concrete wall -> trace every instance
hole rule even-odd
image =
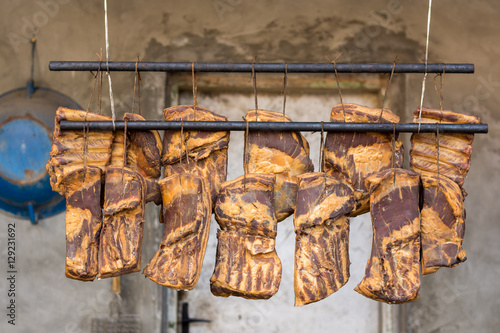
[[[259,61],[324,62],[326,56],[335,57],[340,51],[344,52],[339,61],[391,62],[396,55],[404,62],[417,62],[424,54],[427,7],[426,1],[394,0],[326,1],[243,0],[167,1],[117,1],[109,0],[111,60],[134,60],[140,55],[146,61],[250,61],[257,55]],[[420,299],[408,306],[407,328],[413,332],[494,332],[500,323],[500,283],[496,276],[500,273],[498,211],[496,200],[500,197],[499,174],[500,147],[498,130],[500,115],[496,110],[500,101],[500,43],[499,2],[494,0],[475,1],[443,0],[434,3],[431,30],[429,62],[472,62],[477,66],[475,75],[446,75],[444,101],[446,109],[478,115],[490,126],[490,134],[476,136],[471,169],[466,183],[467,231],[464,244],[469,261],[453,269],[444,269],[424,278]],[[93,77],[86,72],[48,72],[49,60],[97,60],[96,52],[105,46],[102,0],[81,1],[71,0],[12,1],[0,0],[0,92],[24,86],[29,76],[30,52],[28,40],[34,32],[38,41],[35,81],[38,85],[58,90],[70,96],[85,107],[89,100]],[[64,279],[64,214],[33,227],[24,221],[18,221],[19,294],[18,332],[29,332],[41,326],[60,332],[64,330],[90,332],[90,318],[111,315],[116,309],[116,300],[106,280],[85,284]],[[139,303],[126,301],[121,313],[136,314],[144,320],[144,331],[158,331],[159,319],[158,289],[152,282],[130,276],[122,282],[135,292],[128,296]],[[394,84],[400,86],[393,91],[394,110],[408,120],[420,97],[421,75],[400,76]],[[158,119],[165,102],[165,74],[143,73],[142,108],[151,119]],[[114,73],[113,86],[119,115],[130,110],[133,88],[133,73]],[[429,76],[425,105],[438,106],[432,83],[433,76]],[[1,216],[0,249],[5,253],[6,225],[11,219]],[[152,211],[146,237],[159,237]],[[7,285],[1,274],[0,303],[3,309]],[[103,109],[109,113],[109,99],[104,88]],[[12,330],[2,315],[0,332]],[[3,275],[6,260],[0,259]]]

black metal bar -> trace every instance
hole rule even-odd
[[[338,73],[391,73],[393,64],[391,63],[338,63],[336,64]],[[217,63],[195,62],[194,65],[195,72],[252,72],[252,63]],[[192,62],[140,62],[137,65],[139,71],[144,72],[148,71],[157,72],[192,72]],[[99,62],[77,61],[51,61],[48,68],[52,71],[97,71],[99,67]],[[331,63],[291,63],[287,65],[287,73],[333,73],[334,69]],[[442,73],[444,68],[446,74],[455,73],[474,73],[474,64],[461,63],[457,64],[432,63],[427,65],[427,73]],[[397,63],[395,69],[395,73],[424,73],[425,69],[425,64],[419,63]],[[255,63],[255,72],[276,73],[283,73],[285,70],[285,63]],[[109,62],[109,71],[135,71],[136,62]],[[107,70],[106,63],[101,63],[101,70]]]
[[[189,315],[189,304],[187,303],[183,303],[182,305],[181,320],[182,327],[181,329],[181,333],[189,333],[190,331],[190,324],[193,323],[208,323],[212,322],[210,320],[194,318],[190,318]]]
[[[127,122],[127,129],[131,131],[160,130],[180,130],[182,126],[184,130],[211,131],[245,131],[247,126],[245,121],[188,121],[184,122],[176,121],[134,121],[132,122]],[[263,131],[270,132],[293,131],[316,132],[321,131],[321,122],[249,122],[248,127],[250,131]],[[341,123],[323,122],[323,130],[327,132],[369,132],[392,133],[394,128],[392,123]],[[488,133],[488,124],[439,124],[439,129],[440,133]],[[111,121],[89,121],[88,126],[89,130],[100,131],[108,131],[113,129],[113,125]],[[405,132],[412,133],[419,132],[419,125],[415,123],[396,123],[395,128],[396,132],[402,133]],[[60,126],[61,130],[82,130],[84,125],[83,121],[61,121]],[[425,123],[421,123],[420,128],[420,132],[425,133],[434,133],[438,130],[436,124]],[[115,121],[115,128],[118,130],[124,130],[124,121]]]

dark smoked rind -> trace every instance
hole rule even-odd
[[[65,275],[69,278],[85,281],[90,281],[94,280],[98,272],[98,255],[99,237],[102,224],[102,216],[100,203],[101,195],[101,168],[87,166],[86,168],[74,169],[62,176],[61,186],[65,189],[66,203],[66,262]]]
[[[295,268],[294,272],[295,306],[300,306],[321,300],[340,289],[349,280],[349,254],[348,250],[349,236],[349,219],[348,215],[355,206],[355,201],[352,191],[349,186],[324,173],[308,173],[298,177],[299,181],[297,204],[294,220],[296,237],[295,250]]]
[[[466,252],[462,247],[462,243],[465,231],[465,213],[464,198],[461,189],[456,183],[444,176],[426,172],[421,172],[421,176],[423,189],[423,207],[421,211],[422,218],[421,225],[422,259],[422,275],[433,273],[441,267],[453,267],[466,260]]]
[[[161,213],[165,226],[159,250],[147,264],[144,270],[144,274],[153,281],[164,286],[178,290],[190,290],[194,288],[199,280],[202,264],[206,249],[211,213],[211,204],[210,193],[205,187],[205,181],[199,176],[184,173],[174,175],[159,181],[162,195],[163,204]]]
[[[370,193],[370,209],[373,227],[373,239],[371,257],[367,264],[364,277],[355,290],[365,296],[375,300],[394,304],[412,301],[418,298],[420,287],[420,223],[419,200],[420,182],[419,175],[412,171],[401,169],[390,169],[373,174],[366,180]]]
[[[146,185],[143,177],[136,172],[126,168],[108,167],[106,174],[105,190],[104,215],[104,221],[100,237],[99,256],[99,278],[103,278],[117,276],[138,271],[140,270],[143,232],[144,222]]]
[[[369,192],[365,184],[365,179],[374,173],[393,167],[393,158],[396,168],[402,167],[403,161],[403,146],[401,141],[396,140],[394,154],[392,143],[392,134],[380,133],[338,132],[329,132],[326,138],[324,150],[325,158],[325,172],[339,179],[343,179],[352,186],[356,200],[356,208],[351,212],[351,216],[356,216],[369,211]],[[368,123],[379,122],[381,109],[374,109],[354,104],[344,104],[346,122],[353,122]],[[344,122],[342,104],[334,106],[331,112],[330,122]],[[380,123],[398,123],[400,118],[387,109],[384,109]]]
[[[215,217],[219,224],[217,253],[214,272],[210,280],[212,293],[217,296],[238,296],[251,299],[267,299],[271,297],[277,292],[281,279],[281,262],[275,251],[275,240],[277,229],[277,224],[274,206],[274,174],[249,174],[223,184],[215,208]]]

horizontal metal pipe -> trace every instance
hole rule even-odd
[[[405,132],[412,133],[419,132],[419,125],[415,123],[352,123],[312,122],[248,122],[249,131],[257,131],[274,132],[291,131],[320,132],[323,124],[323,130],[326,132],[368,132],[391,133],[394,131],[394,126],[396,132],[401,133]],[[176,121],[134,121],[132,122],[127,122],[127,129],[131,131],[160,130],[180,130],[182,126],[184,130],[211,131],[246,131],[247,122],[241,121],[188,121],[184,122]],[[488,133],[488,124],[439,124],[439,133]],[[106,131],[113,130],[113,123],[110,121],[88,121],[88,130],[99,131]],[[85,122],[79,121],[61,121],[60,126],[61,130],[83,130]],[[434,133],[438,130],[436,124],[425,123],[421,123],[420,128],[420,132],[425,133]],[[124,121],[115,121],[115,130],[124,130]]]
[[[110,62],[106,68],[106,62],[70,61],[51,61],[48,68],[52,71],[97,71],[100,63],[101,70],[118,71],[135,71],[136,62]],[[393,67],[393,63],[338,63],[336,65],[338,73],[390,73]],[[216,63],[194,62],[194,71],[199,72],[252,72],[252,63]],[[192,72],[192,62],[139,62],[137,65],[138,70],[142,72],[150,71],[163,72]],[[334,73],[334,68],[331,63],[289,63],[287,66],[287,73]],[[455,73],[474,73],[474,64],[460,63],[462,64],[453,64],[433,63],[427,65],[427,73],[443,73],[444,70],[446,74]],[[395,69],[395,73],[425,73],[425,64],[419,63],[397,63]],[[285,70],[285,63],[255,63],[255,71],[269,73],[283,73]]]

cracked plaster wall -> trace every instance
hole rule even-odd
[[[391,62],[396,55],[404,62],[419,62],[424,53],[427,6],[425,1],[397,0],[328,1],[324,0],[301,1],[269,0],[141,1],[111,1],[109,5],[111,59],[134,61],[138,55],[146,61],[250,61],[258,55],[258,61],[323,62],[326,56],[333,58],[342,51],[340,61]],[[493,332],[500,323],[500,290],[499,273],[500,229],[497,224],[500,214],[496,200],[500,195],[500,143],[498,106],[500,101],[500,22],[500,2],[493,0],[474,1],[458,0],[434,1],[429,62],[472,62],[477,66],[475,75],[447,75],[444,96],[445,108],[478,115],[490,126],[490,134],[476,135],[472,165],[465,187],[467,191],[467,231],[464,245],[468,253],[468,261],[453,270],[444,269],[424,279],[421,298],[409,306],[409,327],[415,332]],[[28,38],[34,33],[38,41],[36,61],[35,81],[38,85],[58,90],[72,97],[84,107],[88,103],[92,81],[91,74],[79,72],[48,72],[48,60],[97,60],[96,52],[104,47],[104,33],[102,0],[82,1],[68,0],[14,1],[0,0],[0,93],[25,85],[29,75],[30,57]],[[143,73],[142,108],[151,119],[159,119],[164,103],[164,74]],[[63,214],[34,227],[25,224],[22,229],[26,239],[21,253],[27,257],[33,253],[29,248],[29,238],[43,237],[40,247],[48,246],[53,235],[63,236],[59,229],[64,225]],[[421,75],[414,75],[397,79],[403,87],[396,111],[405,118],[418,105]],[[133,73],[113,73],[113,81],[118,113],[130,110],[133,83]],[[48,278],[62,274],[59,262],[62,254],[46,250],[50,260],[26,263],[46,272]],[[432,85],[433,76],[429,76],[425,104],[437,107]],[[36,275],[26,267],[23,287],[37,282]],[[109,112],[109,99],[105,88],[103,103],[104,112]],[[73,284],[68,284],[64,291],[74,296]],[[76,323],[85,331],[89,323],[81,320]],[[105,302],[98,306],[99,311],[108,311]],[[31,314],[22,309],[25,322]],[[40,234],[32,233],[36,227]]]

